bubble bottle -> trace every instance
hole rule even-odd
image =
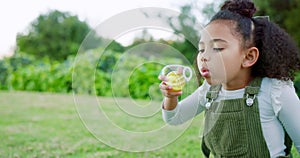
[[[166,81],[165,83],[169,86],[171,86],[174,91],[181,91],[185,85],[192,77],[192,69],[189,67],[181,65],[166,65],[161,71],[161,75],[166,77]]]

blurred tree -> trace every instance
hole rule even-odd
[[[174,29],[175,33],[182,34],[185,36],[185,40],[189,40],[188,41],[196,46],[198,46],[197,45],[199,38],[199,31],[198,33],[199,28],[197,28],[197,19],[193,13],[192,12],[192,5],[185,5],[180,8],[181,12],[181,13],[178,17],[178,19],[169,19],[170,21],[170,26]]]
[[[298,45],[299,47],[300,45],[300,28],[299,30],[300,23],[300,19],[296,18],[300,13],[300,0],[271,0],[265,1],[257,0],[253,0],[256,5],[258,9],[258,11],[256,15],[264,15],[270,16],[270,20],[273,21],[286,30],[296,41]]]
[[[175,34],[181,35],[185,36],[184,37],[183,41],[178,41],[174,43],[174,46],[181,52],[192,62],[194,57],[194,55],[197,51],[197,47],[199,39],[199,23],[197,23],[197,19],[193,13],[192,12],[193,6],[188,4],[185,5],[184,5],[180,8],[181,12],[181,14],[177,17],[176,18],[172,17],[169,18],[169,23],[173,30],[174,30]]]
[[[70,15],[68,12],[62,12],[56,10],[46,13],[48,14],[41,15],[34,21],[30,25],[28,32],[22,33],[17,34],[17,53],[25,53],[34,55],[38,59],[45,57],[56,60],[65,60],[69,55],[77,53],[80,46],[85,37],[91,30],[87,23],[80,21],[77,16]],[[95,38],[93,39],[87,39],[94,42],[80,48],[83,49],[95,48],[100,40],[101,39],[94,36],[89,36],[89,38]]]
[[[265,16],[269,16],[271,21],[275,22],[276,23],[287,31],[297,43],[298,47],[300,47],[300,28],[299,30],[300,23],[300,19],[296,18],[300,13],[300,0],[269,0],[265,1],[257,0],[253,0],[256,5],[258,10],[256,15]],[[300,72],[298,72],[295,77],[294,84],[296,90],[299,97],[300,97]]]
[[[169,24],[172,28],[176,34],[185,36],[183,41],[174,41],[171,45],[179,51],[193,64],[197,67],[196,62],[196,57],[198,53],[198,43],[200,39],[200,32],[203,27],[207,23],[208,23],[210,18],[217,12],[219,5],[225,0],[215,0],[214,2],[208,3],[204,3],[197,1],[195,1],[191,0],[191,2],[180,7],[181,14],[177,17],[170,17],[168,18]],[[198,79],[201,79],[200,74],[198,69],[195,69],[196,73]]]
[[[223,2],[226,0],[214,0],[214,2],[206,4],[201,11],[201,12],[204,17],[205,23],[208,23],[211,18],[220,10],[220,5],[224,3]]]
[[[200,38],[200,32],[203,27],[216,12],[219,6],[224,0],[215,0],[214,2],[208,3],[203,4],[205,3],[197,4],[201,2],[195,1],[191,1],[191,2],[180,7],[180,11],[182,13],[177,17],[169,17],[168,19],[169,23],[173,30],[174,30],[175,34],[184,35],[184,40],[182,41],[175,41],[174,43],[174,47],[175,47],[186,56],[188,60],[192,63],[193,63],[195,58],[197,54],[198,47],[198,43]]]
[[[300,14],[300,0],[268,0],[264,1],[258,0],[253,0],[258,10],[256,15],[264,16],[266,15],[270,16],[270,20],[273,21],[279,25],[292,35],[292,36],[297,42],[300,47],[300,29],[297,28],[300,26],[300,19],[295,17]],[[197,8],[197,1],[191,0],[191,3],[183,5],[180,9],[182,14],[178,17],[179,25],[174,25],[170,19],[170,24],[176,32],[181,33],[193,40],[191,41],[198,41],[193,39],[199,39],[197,31],[200,29],[195,28],[197,16],[201,15],[204,18],[203,21],[205,25],[209,20],[219,9],[220,4],[221,4],[226,0],[216,0],[210,3],[205,4],[203,8]]]

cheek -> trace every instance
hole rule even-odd
[[[197,56],[197,62],[196,60],[199,71],[201,68],[201,64],[202,64],[201,60],[201,56],[199,52]]]
[[[213,69],[217,70],[220,69],[224,68],[224,60],[222,55],[220,54],[213,54],[215,55],[211,56],[211,62],[210,62]]]
[[[233,75],[238,74],[238,73],[240,69],[239,63],[240,65],[239,58],[237,57],[226,57],[228,58],[224,58],[223,61],[223,68],[224,74],[228,77],[229,77]]]
[[[211,62],[208,64],[209,68],[214,74],[215,76],[219,78],[219,77],[224,76],[225,72],[226,66],[224,62],[225,62],[222,56],[223,55],[218,54],[214,55],[211,59]]]

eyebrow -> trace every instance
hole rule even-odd
[[[213,39],[209,42],[212,43],[220,42],[225,43],[229,43],[225,40],[221,39]],[[204,42],[202,41],[200,41],[198,45],[201,46],[199,45],[204,45]]]
[[[227,41],[222,39],[214,39],[210,42],[214,42],[212,43],[216,42],[220,42],[227,43]]]

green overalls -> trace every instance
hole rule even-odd
[[[237,99],[222,100],[218,102],[213,101],[218,98],[218,95],[222,85],[212,86],[206,96],[208,102],[206,105],[207,108],[205,116],[204,132],[202,142],[202,150],[205,156],[209,157],[209,153],[211,153],[217,158],[225,157],[248,158],[269,158],[270,156],[262,131],[259,112],[257,96],[259,92],[262,79],[260,78],[255,78],[245,89],[244,97]],[[291,143],[290,137],[286,137],[288,140],[286,145],[287,147],[286,153],[290,153]]]

